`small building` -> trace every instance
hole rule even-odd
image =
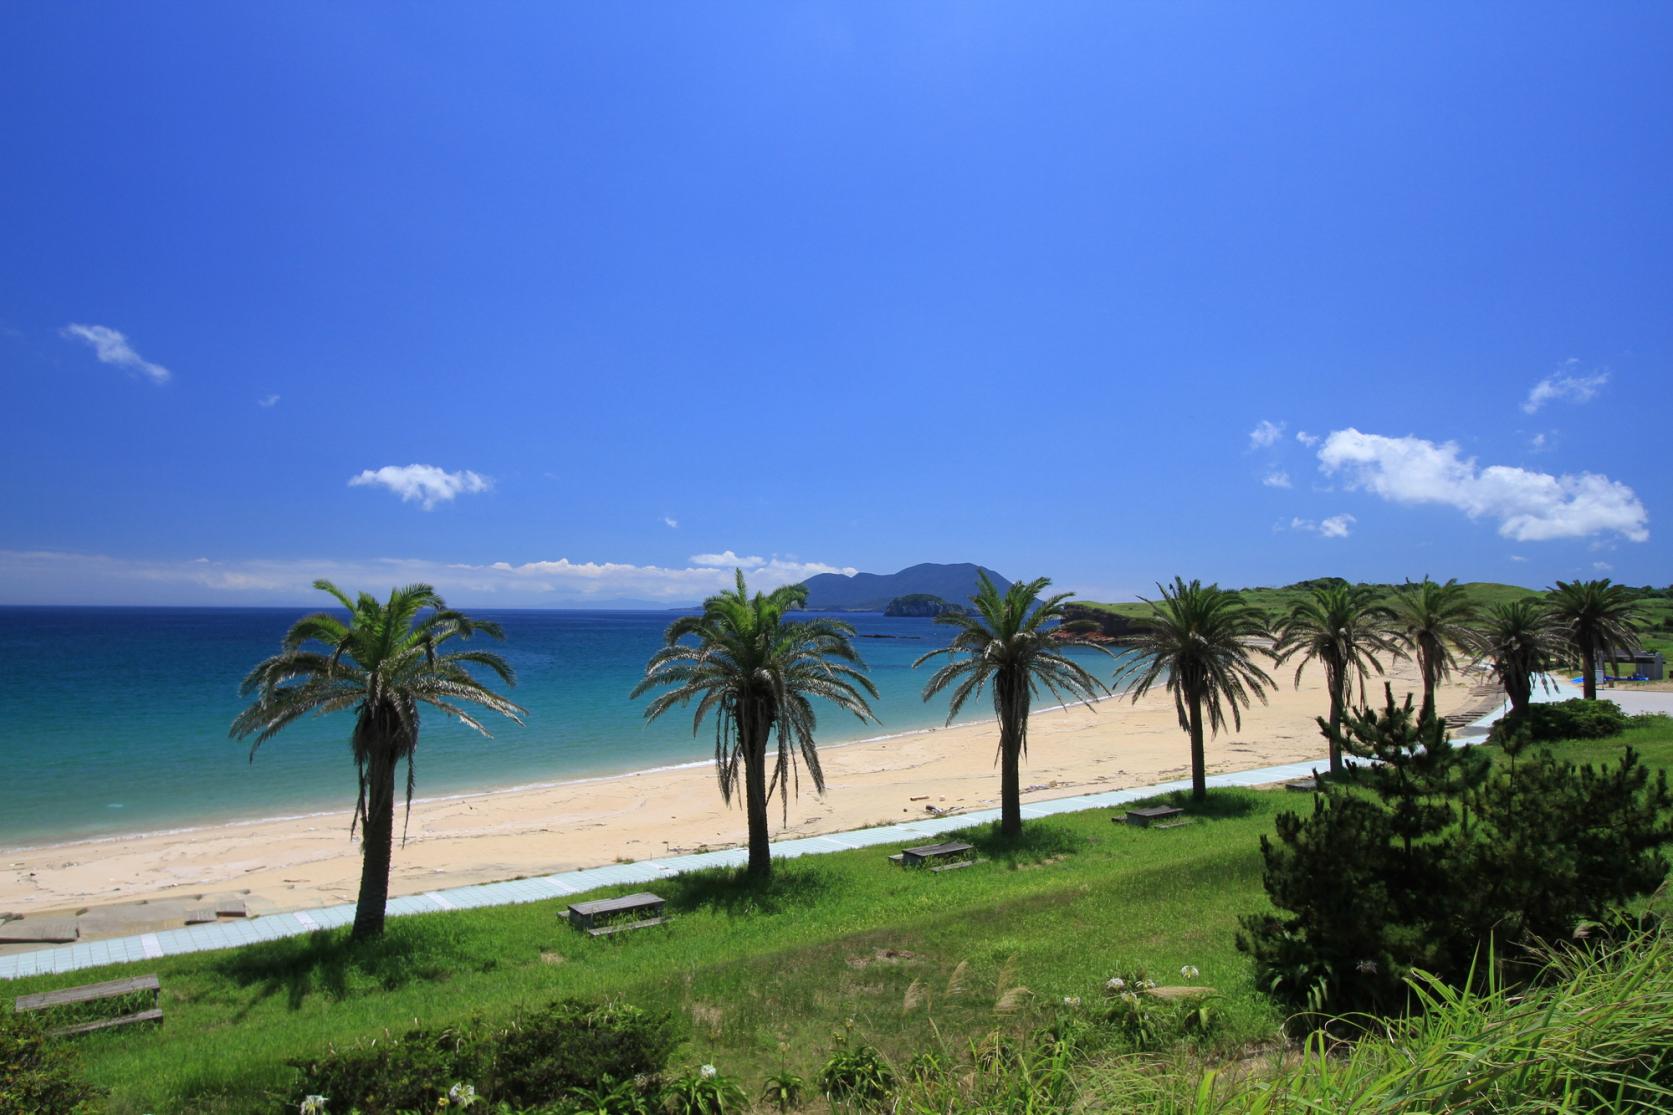
[[[1634,652],[1615,652],[1608,656],[1608,660],[1613,662],[1617,671],[1616,677],[1636,677],[1641,676],[1651,681],[1660,681],[1665,679],[1665,656],[1660,652],[1641,651]]]

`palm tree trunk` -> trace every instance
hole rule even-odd
[[[750,729],[751,738],[741,742],[744,747],[745,791],[748,832],[748,877],[763,881],[771,877],[770,824],[767,807],[765,761],[768,729],[757,725]]]
[[[1423,688],[1423,695],[1418,724],[1422,724],[1433,717],[1435,713],[1435,699],[1434,695],[1437,684],[1436,669],[1429,655],[1419,650],[1419,665]]]
[[[1596,658],[1596,648],[1589,640],[1583,638],[1581,647],[1583,672],[1583,698],[1587,700],[1597,700],[1596,671],[1597,667]]]
[[[1192,773],[1192,795],[1195,800],[1200,801],[1206,800],[1206,763],[1201,704],[1203,699],[1200,693],[1193,693],[1190,702],[1189,718]]]
[[[366,814],[362,831],[363,866],[351,939],[357,941],[379,937],[383,933],[392,853],[393,801],[396,760],[392,749],[385,747],[374,748],[368,759]]]
[[[1343,772],[1341,748],[1339,739],[1343,717],[1343,700],[1342,691],[1345,684],[1346,676],[1345,671],[1340,679],[1327,673],[1327,679],[1331,688],[1329,718],[1331,730],[1329,734],[1329,764],[1331,776],[1340,776]]]
[[[1532,683],[1530,671],[1523,669],[1513,669],[1505,672],[1504,681],[1507,697],[1510,702],[1512,715],[1519,716],[1526,714],[1531,698]]]
[[[999,699],[999,716],[1001,729],[1000,752],[1002,784],[1001,789],[1001,836],[1008,838],[1020,836],[1022,829],[1022,817],[1020,809],[1020,758],[1024,728],[1028,714],[1026,678],[1021,679],[1020,694],[1018,680],[1002,671],[997,679],[995,692]]]

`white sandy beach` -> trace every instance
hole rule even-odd
[[[79,914],[84,939],[173,927],[206,898],[243,896],[252,915],[353,901],[360,871],[359,845],[349,837],[352,770],[344,764],[344,811],[307,817],[243,822],[189,830],[7,850],[0,880],[0,910],[30,916]],[[704,766],[414,803],[407,843],[395,851],[391,895],[742,843],[745,825],[740,809],[723,806],[710,768]],[[802,796],[791,801],[786,823],[775,798],[771,811],[779,835],[812,835],[924,815],[928,806],[952,810],[985,808],[997,803],[996,730],[991,721],[875,739],[822,752],[828,793],[816,797],[804,776]],[[1188,745],[1169,696],[1157,690],[1135,705],[1124,698],[1034,714],[1024,775],[1027,801],[1067,795],[1086,787],[1110,789],[1178,778],[1188,771]],[[1210,772],[1247,769],[1321,756],[1325,749],[1314,719],[1327,710],[1321,674],[1308,672],[1299,691],[1287,685],[1245,715],[1242,727],[1208,742]],[[1438,696],[1445,715],[1482,704],[1489,694],[1455,682]],[[1399,662],[1392,671],[1397,694],[1417,686],[1413,666]]]

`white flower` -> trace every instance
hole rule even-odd
[[[1126,982],[1120,977],[1115,977],[1106,982],[1106,989],[1114,991],[1123,991],[1126,987]]]
[[[456,1083],[449,1089],[448,1098],[450,1104],[465,1108],[473,1106],[479,1098],[476,1093],[473,1085],[466,1083]]]
[[[322,1095],[312,1094],[305,1097],[301,1103],[299,1109],[300,1115],[326,1115],[327,1109],[328,1097]]]
[[[1149,979],[1141,981],[1142,988],[1146,990],[1152,990],[1157,986],[1153,980],[1147,980]]]
[[[1064,1005],[1070,1007],[1079,1007],[1082,1001],[1079,996],[1064,996],[1063,1001]]]
[[[1185,965],[1180,969],[1180,973],[1183,978],[1188,981],[1196,980],[1200,974],[1198,968],[1192,965]]]
[[[717,1070],[713,1064],[703,1064],[699,1070],[700,1075],[704,1080],[714,1079],[717,1075]]]

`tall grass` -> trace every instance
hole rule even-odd
[[[1183,1115],[1262,1115],[1266,1113],[1375,1113],[1464,1112],[1524,1113],[1673,1111],[1673,941],[1665,929],[1652,929],[1615,944],[1561,946],[1544,951],[1545,970],[1531,987],[1518,992],[1490,975],[1498,965],[1485,963],[1482,986],[1461,991],[1420,975],[1411,984],[1424,1012],[1403,1021],[1362,1023],[1363,1038],[1349,1046],[1331,1046],[1317,1034],[1296,1057],[1265,1068],[1181,1072],[1179,1064],[1146,1064],[1127,1057],[1097,1069],[1086,1088],[1092,1107]]]

